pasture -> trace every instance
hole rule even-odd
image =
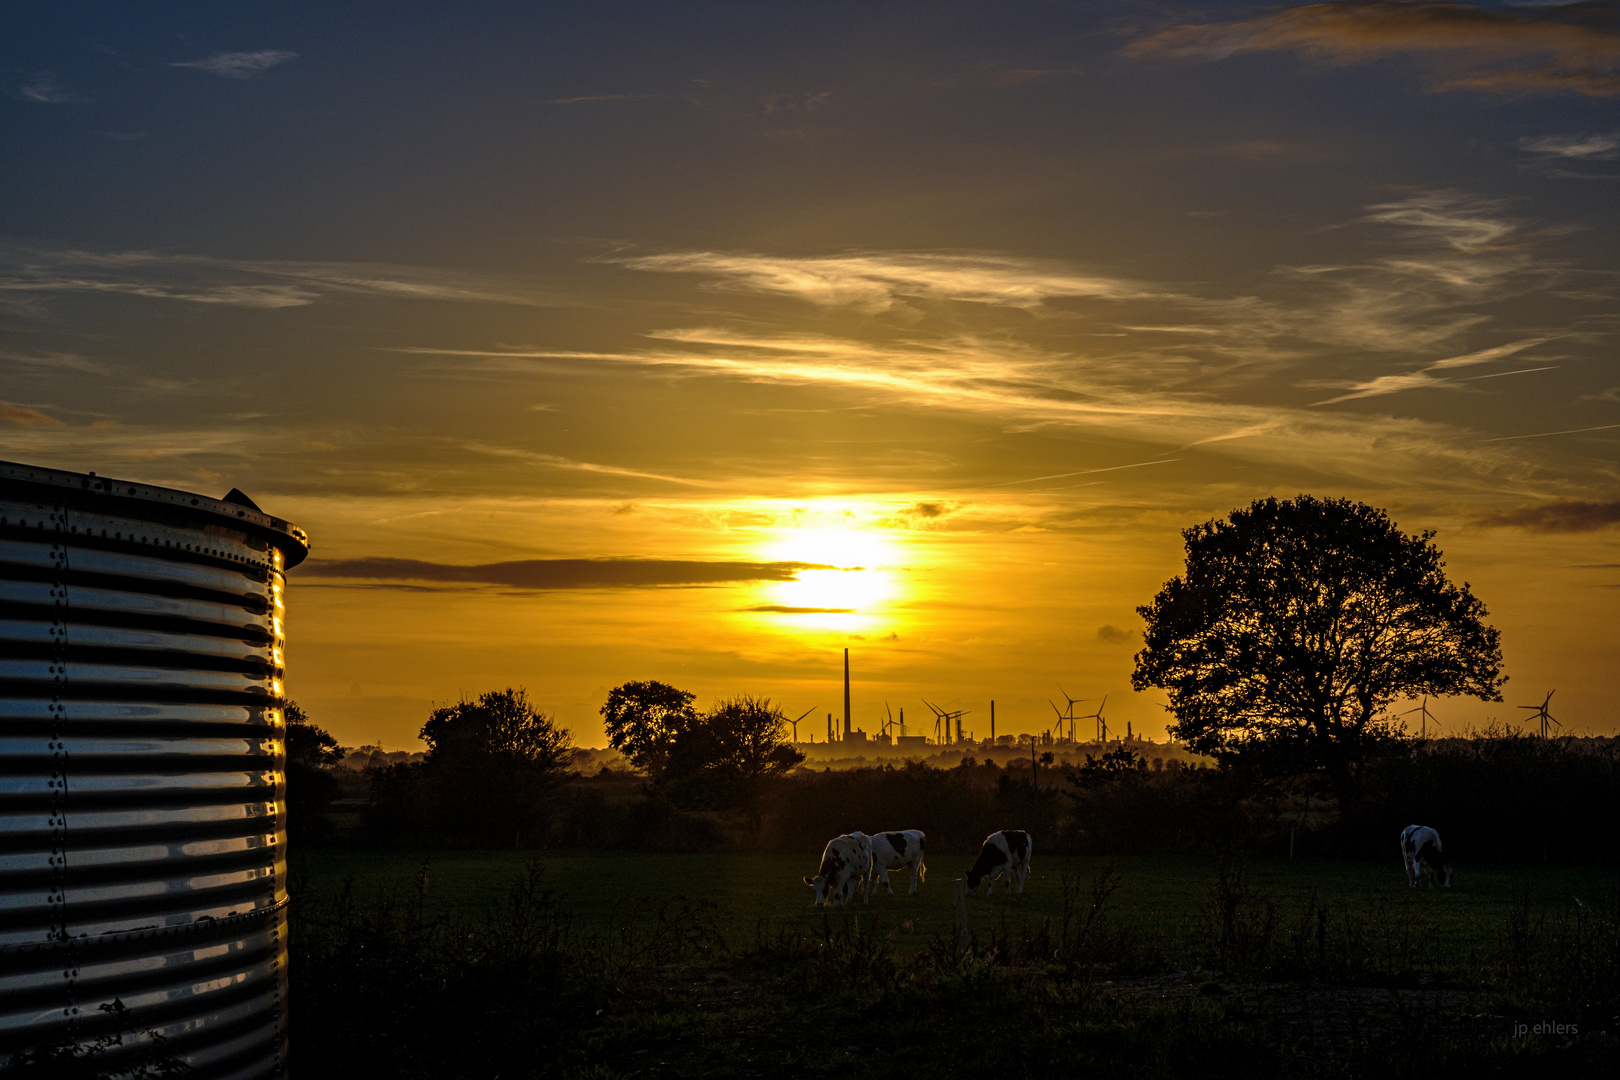
[[[1326,1077],[1463,1075],[1612,1075],[1620,1054],[1616,998],[1619,917],[1614,870],[1462,865],[1451,890],[1407,889],[1397,850],[1383,863],[1265,860],[1239,864],[1209,856],[1035,857],[1025,894],[970,898],[966,950],[956,932],[953,883],[972,862],[968,855],[937,855],[917,896],[881,893],[868,904],[817,910],[801,877],[815,872],[817,853],[680,855],[311,849],[292,861],[291,1018],[294,1059],[360,1075],[581,1077],[939,1076]]]
[[[544,885],[562,901],[578,930],[588,933],[656,918],[661,904],[679,897],[709,907],[717,929],[728,936],[752,937],[761,928],[818,934],[856,921],[901,953],[923,949],[932,934],[954,935],[953,881],[971,865],[971,855],[942,855],[930,859],[928,876],[915,897],[906,895],[907,874],[891,874],[895,897],[878,888],[870,903],[817,910],[801,877],[815,873],[817,853],[664,855],[564,851],[544,855]],[[1503,930],[1516,915],[1543,921],[1574,911],[1576,897],[1591,905],[1614,892],[1620,879],[1614,870],[1509,866],[1459,868],[1453,889],[1407,888],[1395,844],[1386,863],[1256,859],[1243,865],[1245,881],[1258,897],[1272,901],[1282,928],[1312,903],[1361,921],[1366,947],[1391,953],[1381,959],[1404,970],[1444,969],[1485,960],[1498,948]],[[294,873],[304,887],[329,896],[351,879],[356,899],[414,897],[424,864],[429,870],[423,905],[428,915],[471,914],[501,900],[525,870],[527,852],[315,850],[294,856]],[[1211,901],[1219,861],[1214,856],[1124,856],[1114,861],[1117,889],[1107,903],[1107,917],[1118,926],[1131,928],[1176,967],[1194,967],[1207,947],[1202,916]],[[984,937],[997,928],[1027,928],[1062,917],[1062,879],[1068,875],[1087,891],[1110,860],[1098,857],[1041,856],[1037,850],[1025,893],[1009,897],[998,883],[993,897],[977,894],[969,899],[969,929]]]

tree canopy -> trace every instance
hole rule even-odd
[[[339,796],[339,784],[330,769],[344,757],[344,751],[332,735],[312,722],[304,710],[295,702],[289,700],[283,708],[285,723],[287,825],[290,836],[297,841],[326,839],[333,831],[325,813]]]
[[[463,835],[484,834],[501,844],[507,836],[537,835],[545,820],[545,799],[564,780],[571,743],[570,733],[532,705],[523,690],[510,688],[433,710],[419,734],[429,749],[419,770],[427,785],[419,792],[444,818],[443,825],[458,829]]]
[[[601,711],[610,743],[647,774],[652,783],[686,805],[719,807],[756,805],[761,783],[795,768],[805,757],[788,740],[786,715],[768,699],[742,695],[721,701],[707,714],[699,714],[692,706],[694,695],[659,682],[630,682],[613,689]]]
[[[658,681],[631,681],[614,688],[600,711],[610,745],[656,782],[661,778],[678,737],[698,724],[699,717],[692,705],[695,695]]]
[[[1150,604],[1137,609],[1147,622],[1146,647],[1136,656],[1135,689],[1164,688],[1176,721],[1170,730],[1197,752],[1221,756],[1252,748],[1280,751],[1294,763],[1324,767],[1338,780],[1374,745],[1400,734],[1389,705],[1416,695],[1468,695],[1499,702],[1502,682],[1499,632],[1486,623],[1486,607],[1463,586],[1450,583],[1431,531],[1406,536],[1380,510],[1361,503],[1302,495],[1289,500],[1266,499],[1186,531],[1186,572],[1168,582]]]

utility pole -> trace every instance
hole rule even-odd
[[[996,739],[995,722],[995,703],[993,699],[990,702],[990,740],[993,745]]]

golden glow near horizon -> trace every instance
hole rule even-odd
[[[876,731],[885,701],[921,719],[926,697],[985,733],[992,698],[1000,734],[1046,730],[1057,688],[1107,704],[1110,724],[1163,736],[1162,696],[1129,691],[1142,605],[1181,567],[1181,531],[1267,496],[1351,497],[1386,509],[1407,533],[1433,528],[1454,580],[1469,581],[1503,634],[1508,701],[1430,701],[1445,731],[1521,719],[1550,689],[1570,730],[1615,731],[1620,714],[1609,672],[1620,615],[1620,395],[1613,296],[1620,223],[1612,78],[1586,63],[1613,42],[1554,5],[1485,18],[1493,32],[1446,46],[1403,5],[1364,4],[1336,24],[1309,4],[1265,14],[1216,2],[1183,28],[1170,8],[1082,4],[929,9],[927,35],[905,5],[772,9],[765,22],[719,7],[661,7],[657,35],[605,5],[511,5],[496,19],[402,15],[385,43],[358,23],[312,30],[296,11],[265,7],[252,32],[286,45],[276,66],[238,79],[189,65],[172,42],[239,37],[227,8],[177,7],[115,50],[86,52],[75,20],[39,18],[12,45],[16,71],[53,72],[0,100],[0,457],[218,495],[236,487],[310,533],[312,556],[287,576],[286,687],[343,743],[411,747],[433,703],[519,685],[589,746],[603,743],[598,708],[617,683],[659,678],[700,695],[763,694],[797,713],[842,701],[842,649],[851,648],[855,725]],[[835,565],[776,582],[761,562]]]

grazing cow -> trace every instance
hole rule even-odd
[[[924,880],[926,871],[924,860],[925,834],[920,829],[873,834],[870,838],[872,853],[871,874],[894,896],[887,872],[910,869],[911,881],[908,895],[915,895],[918,883]]]
[[[871,868],[871,846],[868,838],[859,832],[835,837],[825,847],[817,877],[803,877],[804,882],[815,890],[815,906],[850,903],[858,887],[864,887]]]
[[[1428,826],[1410,825],[1401,833],[1401,846],[1404,863],[1410,887],[1415,888],[1424,876],[1428,876],[1430,889],[1434,887],[1434,879],[1438,876],[1443,887],[1449,887],[1452,870],[1448,860],[1443,856],[1441,841],[1436,831]]]
[[[976,860],[967,873],[966,881],[969,892],[975,890],[982,879],[986,882],[985,896],[991,894],[995,877],[1004,873],[1008,891],[1013,891],[1015,881],[1017,891],[1021,894],[1027,877],[1032,849],[1032,840],[1027,832],[1020,830],[1006,830],[991,834],[985,841]]]

